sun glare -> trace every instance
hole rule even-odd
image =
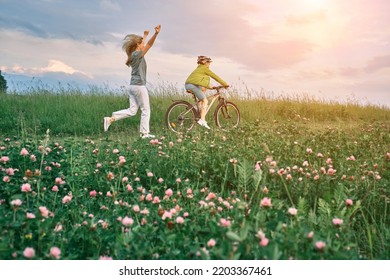
[[[305,4],[313,8],[321,8],[325,6],[327,1],[325,0],[305,0]]]

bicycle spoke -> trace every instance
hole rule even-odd
[[[226,102],[218,105],[215,111],[214,116],[216,124],[219,128],[224,129],[229,129],[237,127],[239,123],[240,119],[240,113],[236,105],[231,102]]]
[[[166,116],[166,123],[169,128],[173,131],[177,133],[183,133],[188,131],[192,129],[194,125],[195,117],[195,113],[192,107],[192,105],[187,102],[183,101],[177,101],[170,106],[167,111]]]

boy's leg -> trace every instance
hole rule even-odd
[[[186,84],[185,86],[186,90],[191,90],[195,95],[198,98],[199,102],[200,115],[200,119],[198,122],[198,124],[207,128],[208,129],[210,129],[205,119],[207,106],[208,105],[208,101],[204,92],[206,90],[204,87],[198,86],[191,84]]]
[[[201,119],[204,120],[205,120],[207,105],[208,107],[208,100],[209,99],[205,98],[204,99],[200,101],[201,113]]]

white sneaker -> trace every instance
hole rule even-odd
[[[143,134],[141,134],[141,138],[143,139],[150,138],[155,138],[155,135],[147,133]]]
[[[111,123],[111,118],[109,117],[104,117],[104,122],[103,120],[104,126],[104,131],[107,132],[109,127],[110,127]]]
[[[198,124],[208,129],[210,129],[210,128],[207,123],[207,122],[201,119],[199,119],[198,122]]]

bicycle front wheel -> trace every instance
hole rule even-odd
[[[234,103],[230,102],[226,101],[228,102],[219,103],[214,112],[214,116],[215,122],[218,127],[222,129],[228,129],[235,128],[239,125],[240,119],[240,113],[238,108]]]
[[[165,120],[166,118],[166,124],[170,130],[176,133],[184,133],[190,131],[194,127],[196,118],[196,112],[192,105],[185,101],[176,101],[169,107],[166,113]]]

